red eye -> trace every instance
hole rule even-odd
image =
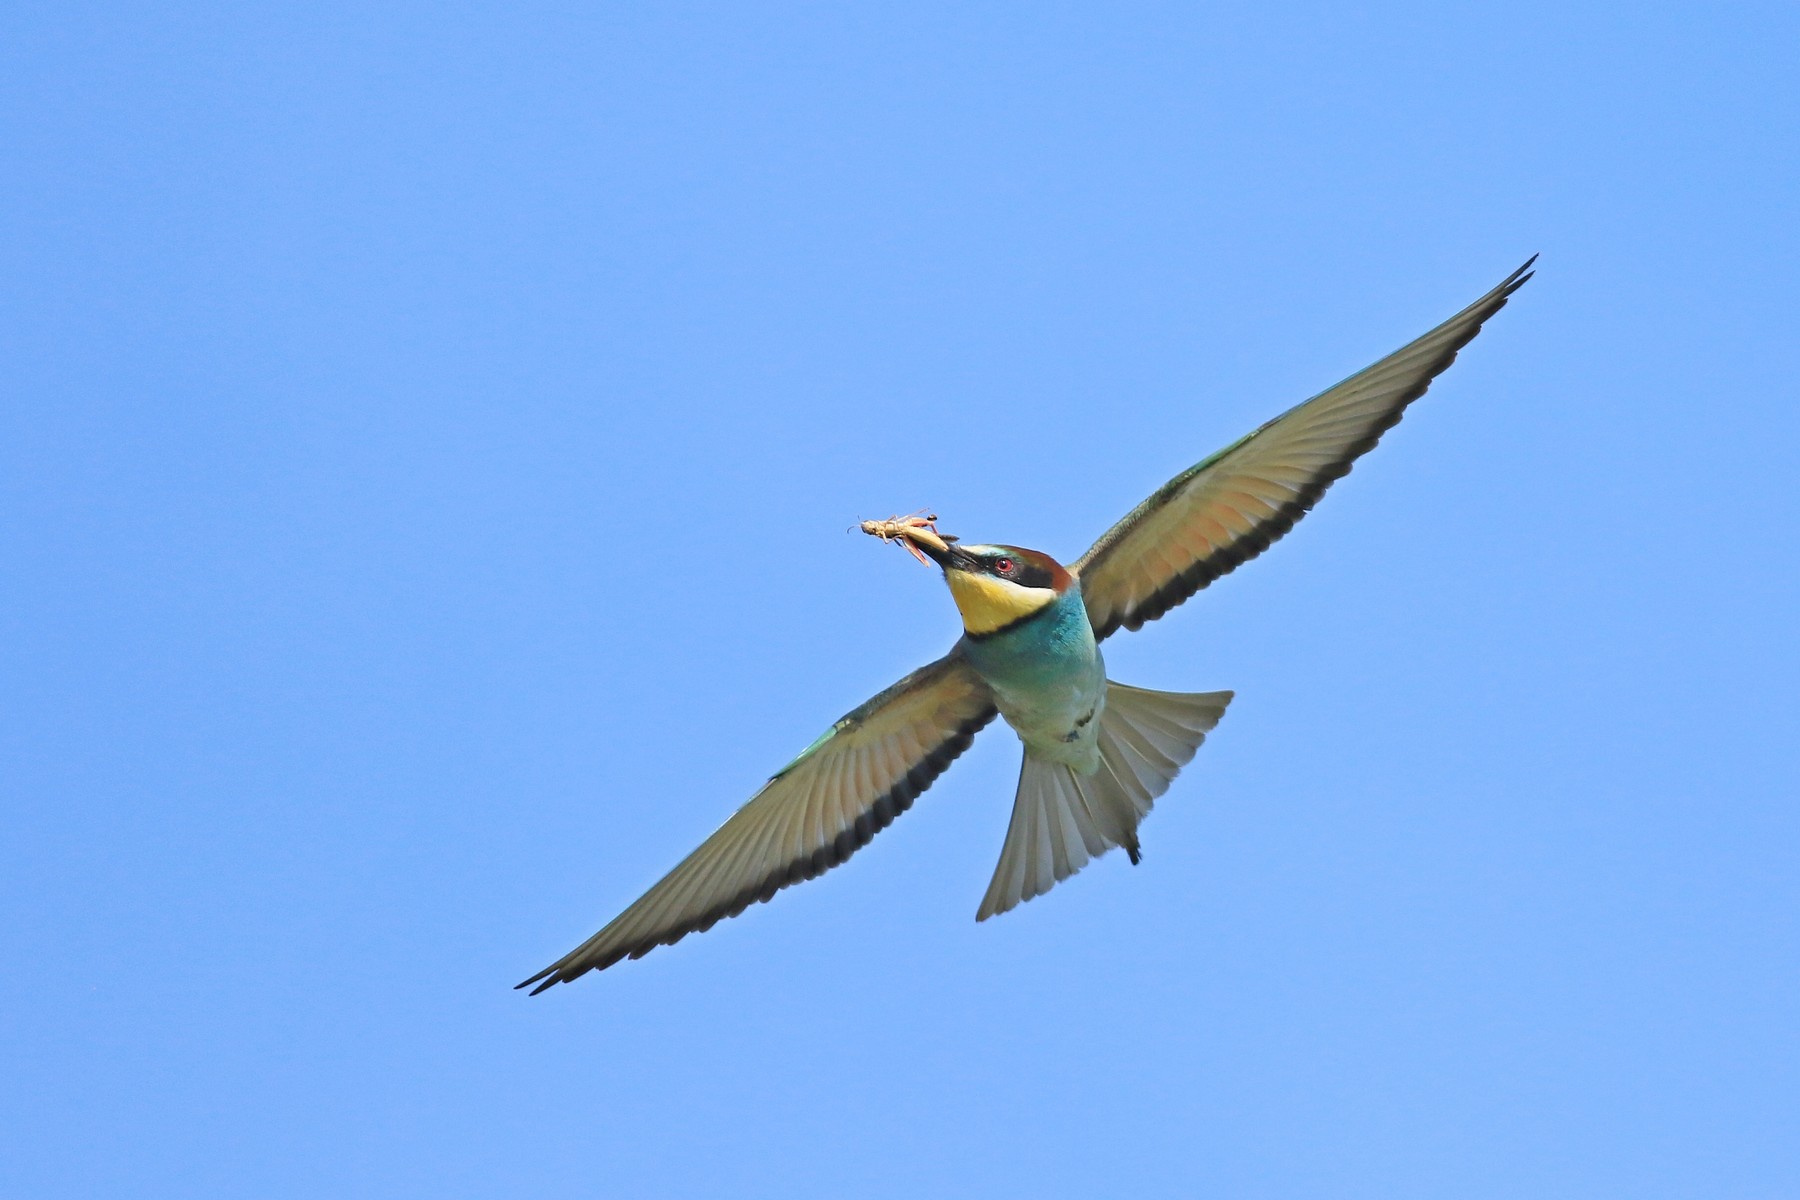
[[[1014,573],[1015,567],[1014,559],[1003,557],[994,561],[994,567],[997,573],[1004,575],[1010,575]]]

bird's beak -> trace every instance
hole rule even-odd
[[[953,537],[941,538],[929,535],[908,538],[909,548],[916,548],[915,553],[921,552],[946,572],[968,572],[977,570],[977,560],[960,546]]]
[[[947,570],[952,568],[953,560],[958,556],[959,552],[954,544],[933,538],[908,538],[908,544],[916,547],[933,562]]]

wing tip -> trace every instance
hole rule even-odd
[[[572,975],[565,972],[562,966],[559,964],[548,967],[512,987],[514,991],[531,988],[529,995],[535,996],[560,983],[568,982],[580,974],[580,971]]]
[[[618,952],[576,963],[566,959],[554,964],[513,986],[514,991],[530,988],[528,995],[536,996],[557,985],[571,983],[592,970],[604,970],[627,955],[623,952]],[[634,958],[648,952],[652,945],[629,955]]]
[[[1534,267],[1540,257],[1540,253],[1533,253],[1524,263],[1513,271],[1495,290],[1499,291],[1502,299],[1509,297],[1531,279],[1535,274]]]

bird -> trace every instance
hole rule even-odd
[[[1533,273],[1535,255],[1479,299],[1411,343],[1280,415],[1170,480],[1066,566],[1040,551],[1004,544],[968,544],[937,533],[934,518],[896,519],[862,526],[940,567],[964,629],[949,653],[913,672],[835,722],[662,879],[593,936],[521,984],[535,994],[696,933],[844,862],[910,806],[997,716],[1003,717],[1024,746],[1019,781],[999,860],[976,914],[980,922],[1043,894],[1115,846],[1140,861],[1139,825],[1223,716],[1233,692],[1172,693],[1132,687],[1107,679],[1100,643],[1119,630],[1138,630],[1263,551],[1289,530],[1386,433]]]

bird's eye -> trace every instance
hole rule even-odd
[[[993,564],[995,570],[998,574],[1009,576],[1014,573],[1016,566],[1014,560],[1009,557],[1002,557],[995,560]]]

